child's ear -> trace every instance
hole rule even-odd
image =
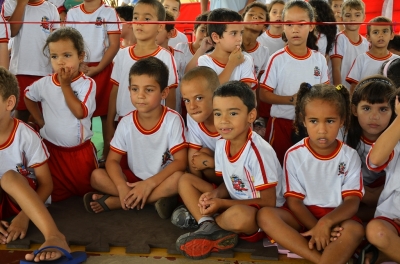
[[[212,32],[211,35],[211,39],[216,43],[218,43],[220,39],[219,35],[215,32]]]
[[[168,87],[164,88],[164,89],[161,93],[162,99],[166,99],[169,93],[169,87]]]
[[[82,63],[83,62],[86,54],[87,53],[83,52],[78,56],[80,63]]]
[[[13,95],[12,95],[6,99],[6,109],[11,112],[12,111],[13,111],[16,105],[16,97]]]
[[[172,29],[171,31],[167,32],[167,37],[168,39],[172,38],[174,32],[175,34],[176,30],[177,29]]]
[[[311,26],[310,24],[310,28],[309,32],[312,32],[314,30],[315,26],[313,23]],[[314,22],[316,21],[311,21]]]
[[[160,32],[165,29],[165,24],[159,24],[158,28],[158,32]]]
[[[357,108],[353,103],[351,106],[351,111],[353,115],[357,117],[358,116],[357,112]]]
[[[253,108],[248,114],[248,123],[253,124],[257,117],[257,112],[256,108]]]

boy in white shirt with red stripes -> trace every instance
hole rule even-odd
[[[173,16],[175,21],[176,21],[179,16],[180,12],[181,2],[180,0],[161,0],[161,2],[164,6],[165,10],[171,12]],[[173,48],[175,48],[177,44],[182,43],[187,43],[188,39],[185,34],[184,34],[175,28],[171,31],[171,37],[168,42],[169,43],[167,44]]]

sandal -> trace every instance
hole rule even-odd
[[[362,250],[358,259],[357,264],[364,264],[366,255],[369,253],[372,253],[372,257],[370,261],[370,264],[374,264],[378,258],[379,256],[379,251],[376,247],[371,244],[367,244]]]
[[[86,211],[87,211],[90,213],[95,213],[91,207],[90,204],[92,202],[96,202],[100,204],[104,211],[104,212],[109,211],[110,211],[109,207],[105,204],[105,200],[109,198],[111,196],[107,194],[102,194],[103,196],[100,198],[96,200],[93,200],[92,198],[93,194],[99,194],[101,195],[101,193],[91,192],[84,194],[83,200]]]

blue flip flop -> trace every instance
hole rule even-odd
[[[78,264],[83,262],[87,260],[87,256],[86,252],[82,251],[78,251],[69,253],[69,252],[62,248],[55,246],[48,246],[34,251],[33,253],[35,256],[43,251],[47,249],[56,249],[60,251],[65,255],[63,256],[62,256],[58,259],[51,261],[43,261],[39,262],[23,260],[20,261],[20,264],[44,263],[49,264]]]

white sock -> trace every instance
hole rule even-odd
[[[204,222],[207,221],[214,221],[214,218],[209,216],[204,216],[203,218],[202,216],[198,222],[199,225]]]

